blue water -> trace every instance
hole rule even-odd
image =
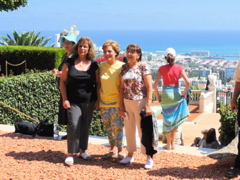
[[[141,47],[143,51],[149,52],[164,51],[167,47],[172,47],[176,50],[178,54],[184,54],[189,53],[193,50],[210,51],[210,55],[240,55],[240,31],[142,31],[138,30],[130,31],[124,31],[116,30],[112,31],[90,30],[80,30],[79,38],[83,36],[89,36],[97,46],[101,46],[105,41],[111,39],[117,41],[120,45],[121,49],[124,50],[128,44],[133,43],[137,44]],[[55,31],[41,31],[41,35],[43,35],[47,38],[48,37],[52,37],[51,43],[55,43],[55,34],[62,32],[57,30]],[[12,31],[6,32],[0,31],[0,35],[12,34]]]

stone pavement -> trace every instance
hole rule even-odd
[[[179,146],[174,150],[166,150],[162,148],[165,144],[159,143],[159,154],[161,150],[162,151],[177,153],[193,155],[200,156],[205,156],[209,153],[217,150],[205,148],[190,147],[193,141],[196,136],[202,137],[201,130],[206,129],[215,128],[217,132],[218,133],[218,129],[220,125],[219,121],[220,117],[218,113],[202,113],[194,120],[190,122],[185,122],[182,126],[182,130],[184,138],[184,146]],[[96,144],[104,145],[108,145],[108,141],[106,137],[89,136],[89,143]],[[15,130],[14,126],[0,124],[0,131],[7,132],[14,132]],[[65,135],[65,133],[60,131],[60,135]],[[41,138],[43,137],[38,137]]]
[[[202,130],[206,129],[215,128],[217,138],[219,137],[219,133],[218,130],[221,125],[219,121],[220,119],[220,114],[218,113],[200,113],[195,119],[190,122],[187,122],[182,125],[182,129],[184,138],[184,145],[189,146],[192,144],[195,137],[201,137],[202,139],[203,135],[201,133]],[[191,115],[190,113],[190,117],[191,119]]]

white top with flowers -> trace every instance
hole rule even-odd
[[[151,72],[149,68],[146,63],[141,63],[143,62],[139,63],[136,66],[130,67],[128,63],[123,65],[121,71],[120,75],[121,75],[124,82],[124,93],[123,97],[126,99],[133,100],[137,100],[145,98],[147,95],[147,90],[143,77],[144,75],[151,74]]]

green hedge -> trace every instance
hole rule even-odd
[[[0,78],[0,100],[10,106],[17,109],[33,118],[38,120],[42,120],[48,117],[52,121],[57,118],[58,103],[59,97],[59,90],[58,90],[55,77],[49,72],[44,73],[31,73],[23,75],[3,78]],[[0,123],[7,124],[13,124],[17,121],[21,121],[27,119],[21,115],[10,109],[3,107],[0,110]]]
[[[58,110],[60,94],[59,90],[57,86],[57,81],[55,75],[54,77],[50,71],[48,72],[36,73],[30,72],[23,75],[15,76],[0,78],[0,101],[12,107],[37,120],[42,120],[48,118],[52,123],[58,116]],[[32,121],[24,116],[0,104],[0,124],[15,124],[15,122],[24,121]],[[101,118],[100,119],[99,111],[94,111],[93,118],[91,125],[90,134],[100,136],[106,136]],[[61,130],[65,130],[65,126],[61,126]]]
[[[107,136],[105,130],[102,119],[101,120],[100,111],[98,110],[96,111],[94,111],[93,116],[92,123],[91,121],[90,133],[89,131],[90,135],[99,136]]]
[[[63,48],[44,47],[28,46],[0,46],[0,59],[1,71],[0,73],[6,75],[5,62],[7,61],[12,64],[19,64],[26,60],[27,64],[27,69],[32,70],[32,69],[43,70],[51,70],[56,67],[58,67],[61,62],[61,58],[65,51]],[[8,74],[10,69],[12,71],[14,75],[18,75],[24,72],[25,68],[25,64],[18,66],[14,66],[8,65]]]
[[[228,106],[223,106],[221,102],[217,102],[220,103],[220,107],[218,111],[221,117],[219,121],[220,121],[221,125],[219,129],[220,137],[219,135],[219,140],[221,144],[221,145],[226,146],[234,139],[238,130],[238,126],[236,120],[237,122],[237,113],[233,113],[231,110],[231,108],[228,104]]]

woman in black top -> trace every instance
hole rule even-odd
[[[97,99],[98,99],[97,91],[98,87],[97,86],[99,81],[98,70],[98,66],[97,62],[93,60],[95,53],[92,41],[86,37],[82,37],[78,42],[74,48],[75,53],[72,58],[69,58],[67,62],[64,64],[60,81],[60,88],[63,100],[63,106],[66,110],[67,108],[68,116],[67,134],[68,133],[67,139],[68,153],[65,163],[68,165],[73,165],[74,162],[73,155],[80,152],[80,156],[84,159],[91,159],[91,156],[86,153],[88,145],[88,136],[89,130],[94,108],[98,105]]]
[[[61,64],[59,65],[58,69],[53,69],[53,76],[54,74],[57,78],[58,76],[58,87],[60,82],[60,77],[62,73],[62,68],[63,66],[66,62],[69,57],[71,57],[73,48],[76,43],[76,35],[69,33],[69,34],[65,36],[61,36],[59,42],[60,40],[60,44],[63,44],[63,47],[66,51],[67,52],[63,55]],[[62,104],[62,96],[60,96],[59,108],[58,117],[58,124],[65,125],[67,125],[67,113],[66,109],[63,108]],[[64,139],[67,137],[65,136],[62,138]]]

